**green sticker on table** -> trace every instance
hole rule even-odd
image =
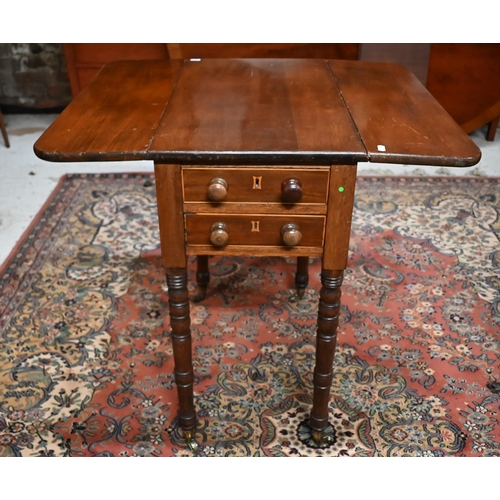
[[[338,190],[340,192],[344,192],[344,187],[339,187]]]

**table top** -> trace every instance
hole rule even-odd
[[[81,161],[152,160],[164,163],[191,164],[308,165],[350,164],[367,161],[442,166],[468,166],[476,164],[481,156],[480,150],[415,77],[406,69],[397,64],[315,59],[205,59],[193,60],[122,61],[106,65],[89,86],[78,95],[36,142],[34,149],[38,157],[51,161],[76,162]]]

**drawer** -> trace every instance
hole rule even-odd
[[[271,203],[292,205],[297,204],[326,204],[327,200],[330,167],[313,167],[309,168],[289,167],[248,167],[244,168],[224,167],[213,168],[209,167],[183,167],[182,171],[183,185],[183,196],[184,202],[211,202],[215,204],[238,203]]]
[[[228,245],[261,246],[275,246],[287,248],[302,247],[316,247],[321,248],[323,244],[326,216],[297,216],[257,215],[196,214],[185,216],[186,237],[188,246],[204,246],[208,245],[215,249],[219,247],[223,248]],[[219,231],[213,237],[220,236],[218,244],[213,244],[211,238],[213,231]],[[283,240],[293,243],[298,236],[297,231],[301,234],[300,242],[286,245]],[[227,241],[220,243],[227,237]]]

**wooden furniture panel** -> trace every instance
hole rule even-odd
[[[356,181],[357,165],[333,165],[331,169],[327,212],[328,216],[325,232],[325,240],[323,258],[323,270],[333,270],[346,269],[347,265],[349,247],[350,233]]]
[[[73,97],[74,97],[87,86],[105,64],[116,61],[129,60],[168,59],[169,53],[166,44],[160,43],[65,43],[63,45],[70,84]]]
[[[431,45],[430,43],[361,43],[359,49],[359,60],[377,62],[389,62],[399,64],[407,68],[420,80],[422,84],[426,85],[427,79],[429,57]]]
[[[367,44],[347,43],[259,43],[72,43],[65,43],[64,50],[73,97],[88,85],[105,63],[122,60],[213,58],[303,58],[357,60],[384,62],[396,62],[410,69],[430,91],[438,101],[463,128],[468,133],[488,123],[492,123],[500,114],[499,76],[500,66],[500,44],[393,44],[371,43]],[[493,123],[489,130],[488,136],[491,140],[498,125]]]
[[[182,63],[181,61],[163,61],[129,61],[112,63],[102,70],[100,78],[79,94],[48,129],[35,145],[35,152],[41,157],[50,161],[76,161],[140,160],[145,158],[152,138],[176,82]]]
[[[72,70],[68,69],[68,73],[70,80],[70,84],[72,96],[74,97],[78,94],[86,87],[90,84],[93,79],[102,68],[105,65],[100,65],[93,67],[82,67],[78,68],[77,74]]]
[[[500,116],[500,43],[487,43],[455,44],[449,44],[432,44],[430,53],[427,86],[429,91],[467,133],[471,132],[494,120]]]
[[[220,178],[225,180],[228,186],[227,195],[223,201],[214,205],[237,203],[252,203],[295,204],[283,202],[282,185],[287,179],[297,179],[300,183],[303,194],[300,200],[300,205],[307,204],[326,204],[328,190],[329,168],[318,169],[316,168],[307,169],[286,166],[279,168],[258,168],[254,167],[240,168],[201,168],[183,167],[183,182],[184,202],[209,202],[208,187],[213,178]]]
[[[263,246],[275,246],[286,247],[283,242],[281,232],[282,227],[290,223],[297,225],[302,236],[301,242],[296,246],[317,247],[322,248],[325,220],[325,216],[275,215],[265,215],[257,213],[252,215],[214,214],[208,214],[186,215],[186,231],[187,245],[192,247],[198,245],[211,245],[210,238],[212,224],[223,222],[227,227],[230,245]],[[225,247],[219,248],[212,246],[214,255]]]
[[[34,147],[38,155],[52,161],[74,161],[148,159],[164,162],[191,164],[299,164],[314,165],[363,161],[406,163],[442,166],[467,166],[477,163],[481,151],[467,137],[411,73],[397,65],[352,61],[329,61],[337,87],[324,61],[286,59],[275,63],[271,60],[206,60],[199,62],[167,61],[126,61],[112,64],[102,72],[98,81],[92,84],[71,103],[71,114],[64,112]],[[273,96],[272,108],[260,100],[266,95]],[[178,79],[181,88],[169,99]],[[314,134],[316,123],[325,125]]]
[[[287,247],[280,245],[273,246],[271,245],[262,246],[250,245],[227,245],[225,248],[214,251],[214,247],[211,245],[206,245],[186,246],[186,255],[203,256],[212,256],[216,254],[232,256],[254,256],[277,257],[322,257],[324,250],[320,247],[309,247],[305,246]]]
[[[500,111],[500,43],[437,43],[429,44],[407,43],[361,43],[359,47],[359,60],[398,63],[410,69],[458,124],[468,133],[488,124],[487,140],[493,140],[499,123]]]
[[[179,44],[167,43],[169,53],[171,58],[187,59],[192,58],[309,58],[332,59],[357,59],[359,50],[357,43],[183,43]]]
[[[277,60],[246,59],[242,60],[204,59],[198,62],[186,61],[177,88],[163,116],[150,149],[153,157],[161,158],[167,153],[172,160],[180,159],[183,163],[208,164],[233,162],[263,164],[280,162],[291,163],[301,162],[317,164],[322,160],[324,164],[347,157],[362,161],[366,159],[365,150],[324,61],[287,59]],[[272,95],[272,107],[268,104]],[[319,123],[323,124],[321,128],[315,127]]]
[[[155,164],[155,178],[157,198],[162,261],[165,268],[184,268],[186,264],[185,240],[184,235],[184,217],[182,211],[178,208],[182,206],[182,188],[181,167],[178,165],[169,165]]]
[[[73,98],[88,85],[104,65],[111,62],[125,60],[174,59],[187,59],[196,57],[211,58],[310,58],[335,59],[358,59],[358,43],[331,43],[327,44],[317,43],[259,43],[189,43],[185,44],[171,43],[65,43],[63,46]]]
[[[472,141],[468,141],[465,133],[455,121],[443,111],[441,107],[414,75],[401,66],[389,63],[356,62],[348,61],[330,61],[330,66],[348,108],[357,126],[371,162],[408,163],[439,166],[468,166],[476,164],[481,156],[480,150]]]

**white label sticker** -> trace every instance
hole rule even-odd
[[[386,147],[383,145],[377,145],[378,152],[379,151],[386,151]]]

